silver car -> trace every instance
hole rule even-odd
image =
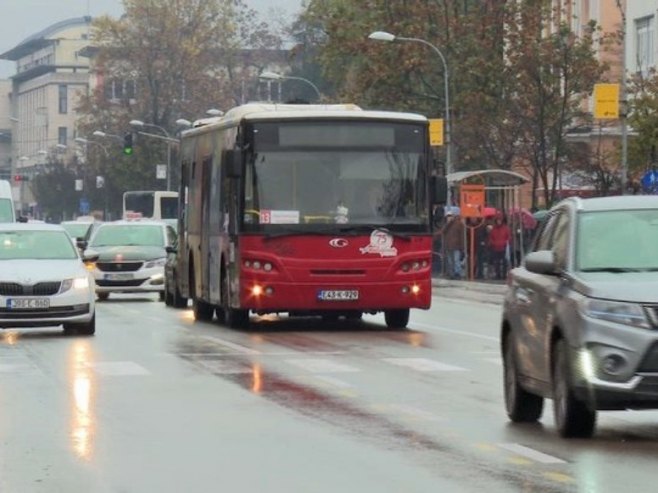
[[[63,325],[66,334],[77,333],[91,335],[95,333],[95,307],[94,282],[71,238],[62,227],[48,224],[5,223],[0,225],[0,328],[38,327]],[[84,260],[94,261],[95,257],[89,254]]]
[[[173,228],[161,221],[145,220],[125,220],[103,223],[95,230],[87,246],[86,254],[92,252],[99,257],[93,269],[98,300],[106,300],[111,293],[159,293],[160,300],[164,301],[164,267],[166,259],[166,247],[172,245],[176,240],[176,234]]]
[[[513,422],[532,422],[541,418],[544,398],[552,398],[556,427],[562,437],[589,437],[594,433],[597,410],[658,409],[658,196],[620,196],[591,199],[568,198],[554,207],[538,231],[532,250],[524,260],[524,265],[511,271],[504,305],[501,334],[506,410]]]

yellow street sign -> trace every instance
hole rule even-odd
[[[430,140],[430,146],[440,146],[444,145],[444,119],[429,119],[430,124],[429,128]]]
[[[607,84],[595,84],[594,89],[594,118],[601,119],[615,119],[619,118],[619,97],[620,89],[619,84]]]

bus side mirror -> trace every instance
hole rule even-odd
[[[227,178],[240,178],[242,175],[242,171],[241,152],[234,150],[225,150],[224,153],[224,162],[226,173]]]
[[[430,183],[431,187],[431,191],[430,191],[433,204],[446,204],[448,196],[448,183],[446,177],[437,176],[433,176]]]

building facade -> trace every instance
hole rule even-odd
[[[38,173],[48,156],[58,153],[73,153],[71,142],[75,135],[76,107],[80,96],[87,93],[89,85],[89,60],[80,55],[80,50],[89,44],[91,17],[79,17],[59,22],[29,37],[11,49],[1,54],[0,58],[16,62],[16,74],[10,78],[9,109],[11,128],[11,160],[12,175],[28,179]],[[27,181],[14,181],[14,194],[18,210],[34,212],[35,204]]]

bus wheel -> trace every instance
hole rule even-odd
[[[223,320],[225,324],[232,328],[246,328],[249,323],[249,310],[230,308],[228,292],[229,286],[227,277],[224,273],[222,277],[221,306],[221,310],[223,314]]]
[[[172,302],[172,306],[176,308],[186,308],[188,305],[188,299],[182,295],[178,286],[178,282],[176,277],[174,277],[174,283],[173,292],[171,295]]]
[[[389,310],[385,311],[385,321],[388,328],[395,329],[405,329],[409,321],[410,309],[399,309],[397,310]]]
[[[213,306],[195,297],[193,299],[193,311],[195,320],[208,321],[212,320],[214,312]]]

